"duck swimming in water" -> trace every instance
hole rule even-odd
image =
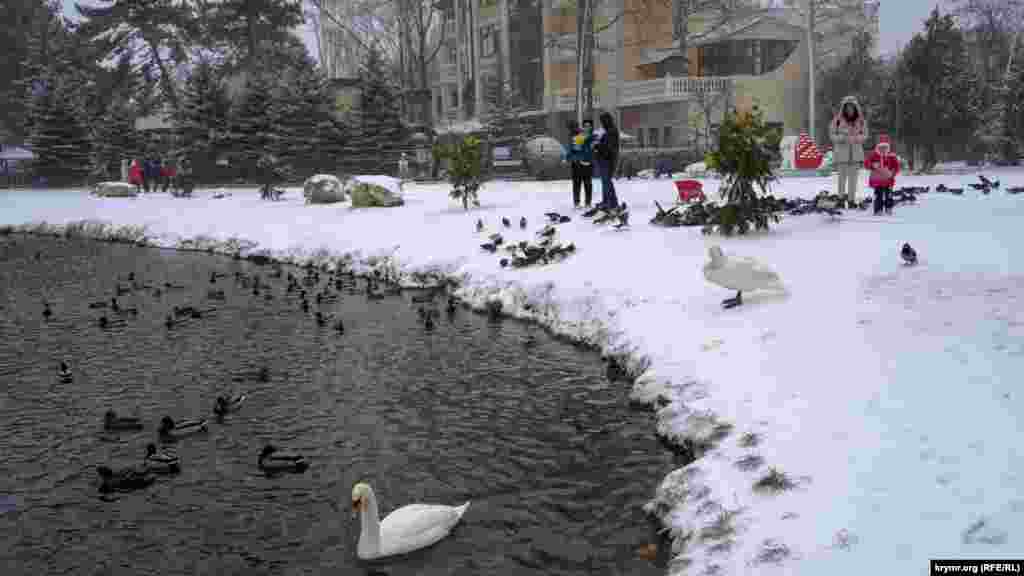
[[[140,419],[136,417],[121,417],[117,416],[116,412],[112,410],[108,410],[105,414],[104,419],[104,426],[105,430],[141,430],[143,425]]]
[[[216,415],[221,416],[237,411],[246,398],[246,395],[242,394],[231,398],[227,396],[218,396],[215,402],[213,411]]]
[[[276,447],[267,444],[261,452],[258,459],[258,465],[260,469],[266,472],[282,472],[287,471],[300,473],[308,469],[308,464],[302,456],[279,453]]]
[[[58,373],[59,382],[67,384],[72,382],[73,376],[71,371],[65,361],[61,361],[59,366]]]
[[[161,421],[158,433],[162,436],[172,438],[178,438],[208,431],[207,423],[205,419],[193,420],[187,420],[175,423],[173,419],[168,416],[164,416]]]
[[[155,479],[148,471],[140,471],[129,469],[124,469],[115,471],[106,466],[97,466],[96,470],[99,475],[101,481],[100,488],[100,492],[105,493],[117,491],[129,491],[141,489],[147,487],[153,483]]]
[[[175,454],[164,451],[159,451],[154,443],[149,443],[146,448],[145,463],[148,471],[157,473],[176,474],[180,472],[180,462],[179,457]]]

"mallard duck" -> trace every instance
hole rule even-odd
[[[435,329],[435,322],[432,315],[427,315],[424,320],[424,328],[429,331]]]
[[[168,330],[173,328],[175,324],[175,322],[171,315],[167,315],[165,322],[164,321],[165,326]]]
[[[234,397],[222,396],[218,396],[215,402],[213,412],[219,416],[222,416],[240,409],[241,404],[245,401],[246,395],[242,394]]]
[[[58,373],[59,382],[67,384],[72,382],[73,376],[71,371],[65,361],[61,361],[59,366]]]
[[[260,469],[267,472],[284,471],[288,471],[301,473],[308,469],[308,464],[302,456],[279,453],[276,447],[267,444],[260,453],[258,460],[258,465]]]
[[[147,471],[141,471],[130,469],[124,469],[115,471],[106,466],[97,466],[96,470],[101,480],[100,491],[106,493],[117,491],[129,491],[141,489],[147,487],[154,482],[155,478]]]
[[[159,429],[159,435],[167,437],[183,437],[199,433],[203,433],[208,431],[206,419],[188,420],[177,423],[168,416],[163,416]]]
[[[141,430],[143,425],[140,419],[136,417],[121,417],[117,416],[116,412],[112,410],[108,410],[105,414],[104,419],[104,428],[107,430]]]
[[[326,325],[330,317],[324,315],[321,311],[317,311],[315,315],[315,320],[318,326],[322,327]]]
[[[89,303],[89,308],[92,309],[102,309],[107,307],[108,303],[104,301],[97,301],[99,302],[94,302],[90,304]]]
[[[340,334],[345,332],[345,328],[342,319],[339,318],[335,324],[334,329]]]
[[[504,217],[500,220],[505,228],[509,228],[511,227],[511,223],[509,219]]]
[[[49,303],[44,303],[44,308],[42,314],[44,318],[44,319],[48,320],[52,317],[53,313],[50,307]]]
[[[163,451],[159,451],[154,443],[148,443],[146,449],[146,454],[144,460],[148,471],[160,473],[176,474],[180,472],[180,461],[178,455]]]
[[[302,312],[307,313],[309,312],[310,308],[310,306],[307,300],[303,299],[301,304],[301,308]]]
[[[450,296],[447,301],[446,310],[448,314],[454,314],[457,310],[455,298]]]
[[[225,300],[226,298],[224,290],[209,290],[208,293],[208,298],[214,300]]]
[[[478,219],[478,220],[476,224],[476,231],[479,233],[483,231],[485,227],[483,222],[482,219]]]

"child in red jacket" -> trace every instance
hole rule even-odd
[[[865,160],[865,167],[870,170],[869,186],[874,189],[874,214],[879,216],[884,208],[886,214],[891,214],[893,205],[891,194],[895,183],[895,177],[900,171],[899,160],[896,155],[891,153],[889,138],[885,135],[881,135],[875,149]]]

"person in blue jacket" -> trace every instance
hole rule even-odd
[[[580,190],[582,185],[584,193],[584,206],[589,209],[592,203],[593,173],[593,122],[588,119],[583,121],[582,130],[577,130],[571,136],[568,155],[571,162],[573,194],[573,201],[575,209],[580,207]]]

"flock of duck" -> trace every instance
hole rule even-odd
[[[361,517],[361,530],[357,546],[357,556],[363,560],[407,553],[433,544],[446,537],[468,509],[469,502],[456,506],[416,503],[402,506],[381,520],[375,495],[368,482],[354,484],[351,496],[352,518]],[[350,293],[365,293],[368,298],[380,298],[402,291],[397,284],[378,272],[368,278],[365,292],[357,290],[353,273],[336,270],[321,278],[321,270],[307,266],[305,277],[300,279],[276,266],[270,278],[287,278],[286,294],[298,296],[300,310],[309,314],[311,300],[320,306],[336,301],[344,288]],[[158,476],[180,474],[182,461],[175,451],[159,448],[155,441],[145,445],[141,466],[116,468],[103,464],[96,467],[102,493],[136,491],[152,485]],[[100,327],[109,328],[124,321],[122,315],[138,316],[138,308],[122,306],[117,297],[143,290],[151,290],[155,297],[169,290],[185,288],[167,283],[157,286],[140,283],[132,273],[125,284],[118,282],[115,295],[110,300],[91,303],[89,309],[108,309],[113,316],[102,315],[98,320]],[[283,452],[268,443],[256,457],[256,467],[266,474],[303,473],[310,467],[304,456]],[[158,440],[164,444],[208,433],[210,428],[207,419],[176,420],[164,415],[157,426]],[[109,409],[103,416],[103,430],[114,433],[142,431],[145,427],[141,418],[121,415]],[[432,328],[440,312],[434,307],[439,291],[433,290],[411,298],[419,305],[418,314],[425,328]],[[247,395],[218,395],[213,404],[212,411],[218,422],[242,409]],[[169,330],[188,320],[203,318],[216,308],[201,309],[194,306],[175,306],[165,322]],[[236,271],[234,278],[238,286],[251,287],[254,297],[264,294],[267,299],[273,298],[268,285],[257,275],[250,276]],[[320,327],[331,323],[336,332],[344,333],[344,323],[318,309],[313,316]],[[71,384],[75,375],[66,361],[60,361],[57,374],[60,384]],[[209,300],[224,301],[224,289],[211,289],[206,296]],[[450,294],[445,308],[450,318],[457,312],[456,300]],[[46,322],[55,316],[51,304],[44,301],[43,316]],[[264,367],[254,377],[262,381],[269,381],[269,370]],[[215,285],[226,275],[214,272],[210,277],[210,284]],[[311,299],[307,291],[318,289]]]
[[[535,243],[525,240],[515,243],[505,244],[504,236],[500,233],[491,233],[487,236],[489,241],[480,245],[481,249],[494,254],[504,245],[509,257],[499,259],[499,265],[504,268],[510,266],[514,268],[522,268],[538,264],[545,264],[566,258],[577,250],[574,243],[557,243],[555,239],[558,231],[557,225],[570,222],[571,218],[555,212],[549,212],[544,214],[548,220],[547,224],[536,233],[538,239]],[[488,234],[488,230],[482,219],[477,219],[476,230],[478,234]],[[519,221],[520,230],[527,230],[528,224],[526,217],[521,217]],[[511,228],[513,223],[507,218],[501,218],[502,225],[506,228]]]

